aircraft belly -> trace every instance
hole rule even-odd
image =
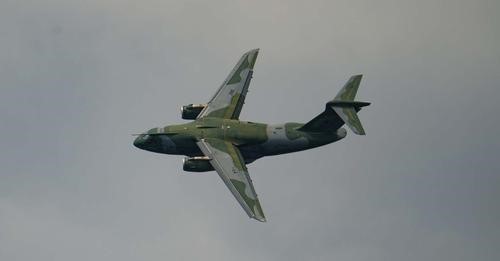
[[[169,154],[174,154],[178,151],[177,150],[175,143],[169,138],[165,136],[160,136],[160,143],[163,151]]]
[[[293,137],[287,133],[291,131],[286,129],[291,127],[286,124],[280,124],[278,125],[268,125],[266,130],[268,139],[267,141],[259,145],[263,154],[268,155],[273,155],[293,152],[296,151],[304,150],[309,148],[309,142],[305,136],[298,136],[294,135]]]
[[[251,145],[247,146],[240,146],[239,148],[242,155],[244,159],[246,164],[250,163],[264,156],[266,156],[265,155],[260,147],[260,145]]]
[[[199,148],[193,140],[185,137],[171,137],[173,138],[166,137],[162,137],[161,141],[161,145],[163,150],[163,153],[167,154],[180,155],[186,155],[190,156],[203,155]]]
[[[194,146],[192,146],[185,144],[184,146],[178,147],[177,148],[176,154],[180,155],[195,156],[200,156],[204,155],[199,148],[200,147]],[[197,144],[193,142],[193,145],[195,145]]]

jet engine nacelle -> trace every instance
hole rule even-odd
[[[182,119],[193,120],[197,118],[197,117],[200,113],[207,105],[205,104],[187,104],[189,105],[182,106],[181,109],[181,113]]]
[[[184,171],[193,172],[200,172],[213,171],[214,169],[210,162],[209,161],[209,157],[203,156],[199,157],[185,157],[183,160],[183,169]]]

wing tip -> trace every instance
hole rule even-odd
[[[249,64],[250,70],[253,70],[258,54],[258,53],[260,49],[258,48],[254,49],[252,49],[243,55],[247,57]]]
[[[365,133],[364,129],[363,129],[353,132],[358,135],[366,135],[366,131]]]
[[[261,222],[266,222],[266,218],[265,218],[264,214],[260,205],[260,201],[259,203],[257,199],[257,205],[258,206],[254,207],[254,210],[251,216],[251,218],[253,218]]]
[[[267,222],[266,218],[264,217],[253,216],[252,218],[256,220],[264,223]]]

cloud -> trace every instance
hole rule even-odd
[[[119,260],[197,259],[216,260],[334,260],[497,260],[500,255],[493,244],[498,242],[500,211],[494,199],[499,197],[497,118],[498,72],[500,60],[497,5],[495,1],[367,1],[153,1],[3,1],[0,10],[0,145],[0,260],[83,260],[96,259]],[[366,138],[349,134],[343,141],[310,151],[261,159],[248,166],[269,222],[264,224],[249,221],[215,173],[187,174],[181,170],[181,157],[152,154],[133,148],[131,134],[156,126],[181,122],[178,109],[182,104],[205,102],[222,82],[242,52],[259,46],[261,50],[242,118],[259,122],[305,122],[318,114],[351,74],[364,73],[358,97],[374,103],[359,114],[367,131]]]

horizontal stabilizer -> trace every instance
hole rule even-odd
[[[340,117],[349,128],[356,134],[360,135],[364,135],[366,134],[362,125],[357,115],[356,110],[352,107],[332,107],[333,109]]]
[[[364,107],[369,105],[372,104],[368,102],[354,101],[338,101],[334,100],[329,102],[328,101],[327,105],[335,107],[353,107],[357,109],[358,108]]]
[[[362,75],[355,75],[349,78],[349,79],[343,87],[338,93],[334,99],[334,101],[353,101],[355,97],[361,81],[362,77]]]

